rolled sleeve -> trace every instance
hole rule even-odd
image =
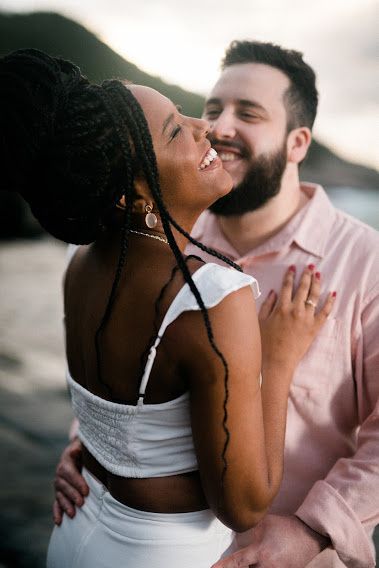
[[[360,520],[348,504],[334,488],[325,481],[318,481],[311,489],[304,501],[295,514],[305,523],[314,530],[330,538],[333,546],[341,560],[348,568],[375,568],[375,552],[372,544]]]

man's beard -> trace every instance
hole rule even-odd
[[[259,209],[275,196],[279,193],[282,178],[287,162],[287,148],[285,139],[283,144],[280,149],[268,155],[262,155],[254,159],[243,180],[228,194],[224,196],[211,205],[209,209],[216,214],[224,216],[230,216],[239,215]]]

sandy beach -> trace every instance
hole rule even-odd
[[[47,543],[52,527],[51,505],[53,496],[52,481],[57,460],[67,441],[68,426],[72,417],[65,382],[64,372],[65,366],[63,348],[61,283],[65,265],[66,247],[47,237],[36,241],[17,241],[0,244],[0,446],[2,458],[0,492],[0,568],[44,568]]]

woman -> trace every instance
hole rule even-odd
[[[66,272],[64,295],[69,386],[84,448],[84,472],[91,493],[73,521],[67,518],[54,530],[49,546],[48,567],[155,567],[208,568],[232,545],[233,533],[253,527],[263,516],[277,492],[281,481],[287,397],[294,368],[309,346],[332,307],[332,295],[316,316],[311,305],[318,301],[320,284],[309,268],[304,271],[298,291],[293,295],[293,269],[288,269],[278,302],[272,294],[264,305],[262,358],[258,323],[253,300],[258,288],[254,279],[235,268],[203,263],[198,257],[184,258],[183,251],[189,239],[215,256],[221,256],[193,240],[188,233],[201,212],[231,189],[231,180],[206,137],[208,128],[206,121],[183,116],[170,101],[152,89],[112,81],[92,86],[74,65],[33,50],[21,50],[0,60],[2,103],[2,163],[7,188],[18,189],[29,202],[36,217],[51,234],[67,242],[81,244]]]

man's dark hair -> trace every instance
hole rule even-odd
[[[285,49],[275,44],[255,41],[241,41],[237,40],[232,42],[227,49],[221,64],[222,70],[235,64],[248,63],[258,63],[268,65],[282,71],[290,81],[290,85],[284,95],[284,102],[287,113],[287,123],[288,131],[301,126],[308,126],[311,130],[317,113],[318,95],[316,87],[316,77],[313,70],[303,59],[303,54],[294,50]]]

